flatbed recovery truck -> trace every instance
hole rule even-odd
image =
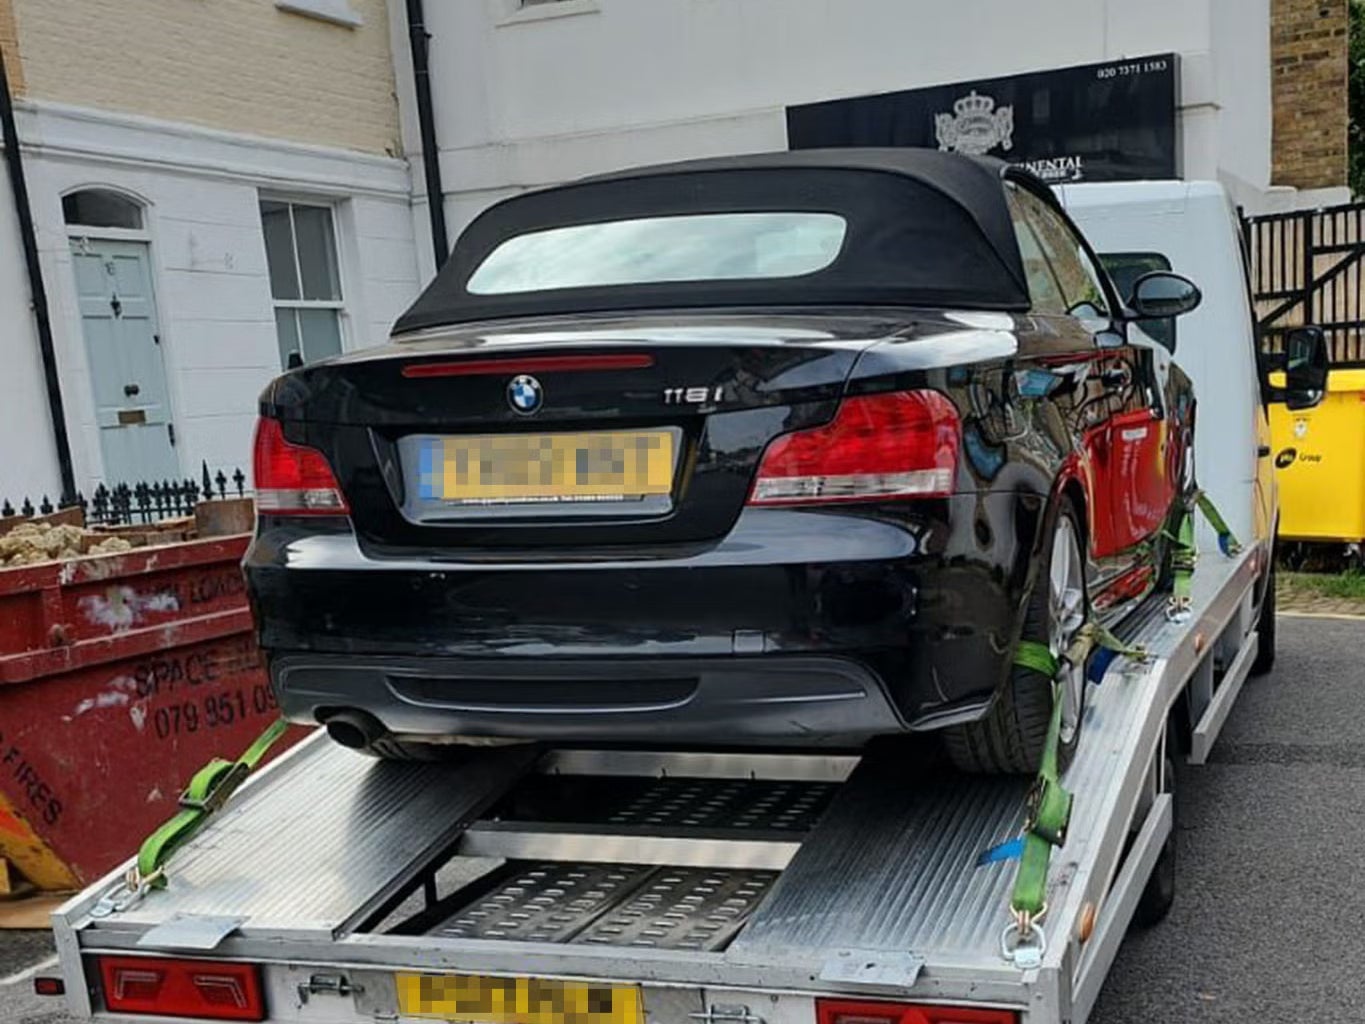
[[[400,763],[371,760],[314,735],[264,769],[172,857],[165,887],[113,904],[123,868],[71,899],[53,916],[62,983],[71,1012],[82,1018],[173,1021],[200,1018],[334,1024],[446,1020],[494,1024],[1026,1024],[1086,1021],[1134,914],[1158,918],[1172,895],[1175,759],[1203,763],[1257,655],[1259,599],[1270,571],[1270,533],[1253,527],[1257,463],[1251,397],[1231,383],[1256,359],[1244,308],[1241,332],[1182,344],[1220,347],[1195,359],[1202,430],[1202,475],[1245,545],[1225,556],[1203,538],[1187,617],[1174,622],[1159,594],[1130,618],[1122,638],[1148,655],[1117,658],[1087,697],[1083,738],[1063,781],[1075,796],[1068,838],[1052,857],[1040,941],[1012,953],[1009,899],[1017,862],[990,854],[1022,832],[1030,779],[958,775],[934,757],[934,742],[918,736],[846,754],[708,752],[515,746],[486,749],[459,762]],[[1123,222],[1125,195],[1110,192],[1101,203]],[[1203,283],[1202,267],[1176,259],[1176,267]],[[1238,446],[1251,449],[1247,461],[1226,457]],[[1205,285],[1206,304],[1218,304],[1218,288]]]

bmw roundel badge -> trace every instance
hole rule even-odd
[[[543,403],[543,389],[538,380],[528,375],[519,375],[511,380],[507,388],[507,399],[510,406],[515,412],[528,415],[537,411]]]

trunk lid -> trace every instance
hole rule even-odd
[[[459,548],[461,558],[482,547],[649,545],[711,540],[726,533],[742,510],[759,457],[773,436],[830,419],[860,352],[906,326],[881,316],[748,316],[543,321],[470,327],[402,341],[287,374],[265,395],[263,413],[282,419],[289,438],[323,450],[337,474],[362,543],[379,553],[440,555],[444,549]],[[491,446],[522,445],[526,436],[535,445],[564,447],[571,462],[589,450],[617,458],[621,445],[664,447],[671,462],[663,494],[602,496],[595,492],[504,503],[501,498],[449,501],[443,459],[484,460]]]

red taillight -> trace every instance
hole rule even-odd
[[[851,1001],[816,999],[817,1024],[1017,1024],[1018,1018],[1014,1011],[906,1004],[900,1003]]]
[[[256,509],[262,513],[292,515],[345,515],[349,509],[335,477],[324,455],[318,450],[288,441],[284,436],[281,422],[262,417],[257,423],[253,459]]]
[[[960,421],[955,407],[941,392],[923,390],[851,397],[843,400],[833,420],[826,425],[780,436],[767,446],[748,503],[756,505],[802,504],[947,496],[953,489],[960,446]]]
[[[201,961],[122,957],[102,957],[98,960],[106,1009],[114,1013],[135,1014],[215,1020],[260,1022],[265,1020],[265,1008],[258,967],[251,965]]]

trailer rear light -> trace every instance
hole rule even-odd
[[[346,515],[350,510],[324,454],[316,449],[288,441],[278,420],[262,417],[258,422],[254,442],[253,463],[256,507],[261,513],[290,515]]]
[[[98,960],[106,1009],[114,1013],[229,1021],[265,1021],[265,1010],[258,967],[251,965],[203,961],[101,956]]]
[[[65,994],[65,986],[63,978],[50,976],[36,976],[34,980],[34,993],[39,996],[49,997],[56,996],[61,996]]]
[[[753,505],[808,504],[947,496],[953,490],[960,447],[960,420],[956,409],[946,396],[930,389],[844,398],[833,420],[826,425],[782,435],[772,441],[763,456],[748,502]]]
[[[881,1002],[871,1002],[816,999],[817,1024],[1018,1024],[1018,1016],[1013,1011]]]

